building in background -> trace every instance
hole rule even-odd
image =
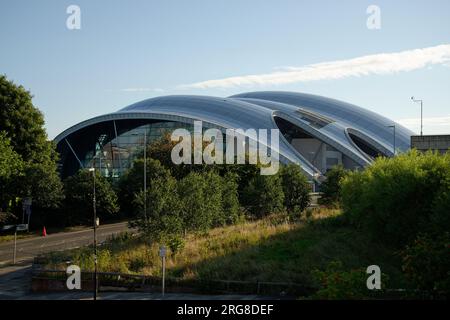
[[[349,169],[362,168],[370,164],[376,156],[393,156],[394,150],[405,151],[410,149],[411,131],[378,114],[354,105],[332,99],[314,95],[290,92],[251,92],[225,98],[205,96],[193,96],[187,95],[158,97],[141,101],[116,112],[95,117],[77,124],[58,135],[55,139],[60,156],[60,170],[63,178],[72,175],[82,168],[89,168],[95,165],[104,176],[117,177],[133,164],[134,159],[142,154],[144,140],[149,144],[163,135],[177,128],[185,128],[192,131],[194,120],[202,121],[204,128],[218,128],[225,134],[225,129],[270,129],[279,129],[281,134],[278,152],[282,163],[298,163],[311,180],[317,179],[333,166],[340,164]]]
[[[411,147],[423,152],[430,150],[437,151],[442,154],[447,152],[450,148],[450,135],[427,135],[419,136],[415,135],[411,137]]]

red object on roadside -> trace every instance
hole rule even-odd
[[[47,234],[45,226],[43,228],[42,236],[45,237],[46,237]]]

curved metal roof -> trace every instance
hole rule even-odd
[[[392,155],[393,139],[392,129],[387,127],[392,121],[375,113],[351,104],[319,96],[290,92],[249,92],[226,98],[206,96],[181,95],[157,97],[141,101],[124,108],[116,112],[93,118],[78,124],[66,130],[54,139],[57,143],[79,130],[106,121],[126,119],[155,119],[177,121],[191,124],[196,120],[203,121],[204,127],[215,127],[224,131],[229,128],[234,129],[278,129],[273,116],[280,117],[292,123],[313,136],[332,146],[346,155],[358,164],[364,166],[370,163],[371,159],[357,147],[349,136],[349,132],[367,141],[385,154]],[[295,162],[300,164],[305,172],[311,177],[318,171],[300,153],[296,151],[284,137],[280,135],[279,153],[281,162]],[[413,133],[400,125],[396,124],[396,146],[403,151],[409,148],[410,137]],[[313,117],[323,125],[315,127],[304,121],[302,115]]]
[[[257,99],[265,101],[269,101],[278,102],[293,106],[295,108],[302,108],[334,119],[342,124],[343,126],[356,129],[374,138],[388,149],[392,150],[393,144],[393,136],[392,129],[386,126],[395,124],[396,128],[396,147],[403,151],[410,148],[410,136],[415,133],[389,119],[371,111],[352,104],[337,100],[321,96],[309,94],[293,92],[266,91],[264,92],[254,92],[244,93],[232,96],[231,98],[238,98],[244,101],[250,99]]]

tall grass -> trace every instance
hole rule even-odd
[[[366,267],[371,264],[379,264],[384,272],[393,274],[395,279],[399,272],[392,254],[379,245],[371,243],[367,237],[348,227],[341,221],[339,209],[314,209],[306,212],[303,218],[293,222],[286,215],[273,215],[257,221],[250,221],[231,226],[216,228],[202,234],[188,234],[184,248],[176,254],[169,253],[166,261],[167,275],[185,279],[267,281],[294,282],[313,286],[312,271],[326,267],[332,261],[338,260],[350,268]],[[161,274],[161,261],[158,255],[158,243],[147,243],[144,239],[126,234],[110,240],[99,249],[99,271],[133,273],[157,276]],[[85,271],[93,269],[92,247],[79,249],[48,255],[48,268],[64,268],[69,261],[78,265]]]

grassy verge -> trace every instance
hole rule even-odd
[[[403,282],[398,259],[389,249],[371,241],[366,235],[351,228],[342,223],[339,210],[318,209],[311,212],[299,221],[289,223],[284,216],[273,216],[257,221],[247,222],[237,225],[214,229],[206,234],[188,235],[184,249],[176,254],[169,254],[166,264],[168,276],[186,279],[291,282],[313,287],[316,285],[313,275],[314,270],[323,270],[333,261],[340,261],[346,270],[361,268],[374,264],[379,265],[383,273],[387,274],[393,286],[401,286]],[[99,271],[111,272],[134,273],[158,276],[161,271],[160,259],[158,255],[158,244],[151,244],[142,239],[125,234],[109,241],[99,250]],[[64,269],[68,260],[78,265],[84,270],[93,270],[92,248],[81,248],[75,250],[53,253],[46,256],[47,268]]]
[[[14,234],[10,234],[6,235],[1,235],[0,238],[0,243],[2,243],[12,241],[14,240]],[[30,234],[26,233],[28,234],[17,234],[17,240],[22,239],[30,238],[31,237],[35,236],[34,234]]]

